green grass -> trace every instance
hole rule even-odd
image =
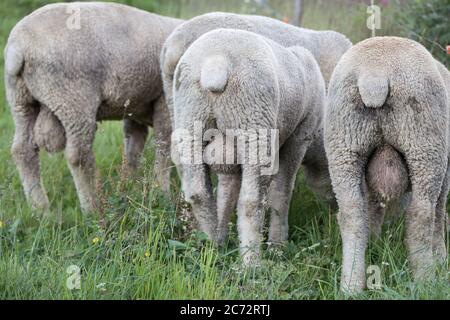
[[[246,271],[240,267],[235,224],[231,226],[231,237],[225,248],[215,249],[203,240],[202,234],[184,232],[190,225],[176,218],[185,210],[180,204],[165,200],[152,179],[153,151],[152,138],[148,144],[139,177],[124,187],[119,184],[122,148],[121,123],[101,123],[96,139],[95,150],[101,180],[102,200],[105,206],[104,227],[100,229],[98,218],[81,214],[71,176],[62,155],[50,156],[42,153],[42,175],[52,204],[51,217],[45,218],[28,208],[21,187],[20,181],[9,151],[13,133],[13,123],[6,103],[3,80],[1,76],[0,88],[0,299],[240,299],[341,299],[338,289],[341,255],[340,238],[335,216],[307,189],[300,174],[291,206],[291,234],[288,244],[282,249],[265,250],[262,266],[258,270]],[[403,240],[403,224],[400,219],[385,227],[381,239],[371,241],[367,253],[367,263],[380,266],[382,273],[382,290],[367,291],[357,298],[366,299],[450,299],[448,264],[441,270],[435,282],[421,286],[413,284],[409,270]],[[350,21],[330,20],[332,16],[345,17],[346,11],[335,8],[320,15],[319,8],[312,6],[304,21],[307,27],[347,29],[353,40],[367,36],[364,29],[358,28],[358,22]],[[0,48],[4,47],[8,33],[19,18],[45,2],[34,0],[7,0],[0,3]],[[187,10],[188,5],[175,6],[148,1],[130,0],[124,2],[167,14],[190,16],[201,12]],[[71,264],[81,267],[81,290],[69,290],[65,284],[69,276],[66,271]],[[174,199],[179,196],[178,180],[173,175]],[[351,13],[352,19],[365,23],[363,16]],[[209,7],[202,10],[215,10]]]

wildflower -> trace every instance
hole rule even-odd
[[[99,237],[96,237],[92,239],[92,243],[95,245],[96,244],[100,241]]]
[[[144,254],[144,256],[148,258],[150,256],[150,252],[148,251],[147,250]]]
[[[320,241],[319,243],[316,243],[312,245],[309,247],[304,248],[303,247],[302,252],[304,252],[308,250],[310,251],[315,249],[317,247],[321,245]]]

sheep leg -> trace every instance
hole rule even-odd
[[[13,106],[12,111],[15,124],[15,131],[13,143],[11,151],[21,178],[26,198],[33,208],[38,209],[49,209],[49,201],[46,192],[42,183],[40,174],[39,149],[34,141],[33,132],[34,126],[39,110],[31,105],[25,105],[23,106]]]
[[[153,125],[156,148],[154,171],[156,175],[156,182],[160,185],[162,190],[166,193],[170,192],[171,154],[171,139],[172,129],[170,117],[164,97],[163,96],[158,99],[153,108]]]
[[[269,242],[276,244],[280,244],[287,241],[289,231],[288,218],[289,208],[297,174],[305,154],[312,140],[300,138],[296,132],[285,143],[280,151],[279,171],[274,177],[271,183],[268,195],[271,213],[269,236]],[[302,125],[298,127],[299,132],[306,125]]]
[[[210,240],[215,241],[216,237],[217,222],[216,205],[212,189],[212,185],[209,173],[205,165],[201,164],[202,165],[194,165],[184,166],[182,172],[182,183],[184,195],[187,202],[191,204],[193,214],[197,221],[199,229],[207,234]]]
[[[83,212],[91,212],[100,208],[98,202],[95,185],[96,176],[95,159],[93,151],[93,144],[96,128],[95,116],[91,117],[83,117],[79,116],[75,119],[66,115],[58,115],[62,123],[65,128],[67,137],[67,141],[65,153],[69,168],[73,177],[81,207]],[[57,111],[65,109],[61,108]]]
[[[448,215],[446,211],[446,206],[448,194],[450,186],[450,162],[447,168],[447,170],[438,200],[436,211],[434,232],[433,247],[434,256],[438,262],[442,262],[446,260],[447,254],[445,237],[446,231],[445,233]]]
[[[269,182],[267,176],[261,176],[260,172],[260,168],[257,167],[244,165],[242,172],[242,180],[238,203],[238,220],[237,224],[240,242],[240,250],[244,265],[247,266],[257,265],[260,258],[260,247],[262,240],[262,231],[264,219],[264,213],[263,202]]]
[[[435,186],[442,186],[445,173],[439,159],[434,159],[431,157],[432,153],[423,149],[423,156],[419,157],[415,152],[414,157],[407,154],[405,159],[415,159],[408,163],[411,178],[412,190],[412,198],[411,203],[406,211],[406,243],[414,278],[419,281],[424,280],[433,276],[433,239],[436,214],[436,206],[441,189]]]
[[[341,281],[341,290],[345,293],[352,294],[357,293],[363,290],[365,286],[365,252],[369,236],[369,225],[365,199],[363,191],[363,181],[364,175],[365,159],[361,159],[361,155],[357,153],[345,150],[334,150],[330,162],[330,173],[339,207],[338,218],[343,248],[343,259]],[[337,155],[342,161],[337,161],[333,158]]]
[[[380,237],[385,215],[385,210],[380,202],[375,196],[368,192],[367,196],[368,198],[368,213],[370,226],[370,230],[375,237]]]
[[[122,179],[124,180],[131,174],[135,173],[138,167],[141,156],[145,146],[146,141],[148,134],[148,128],[146,125],[140,124],[135,121],[131,119],[124,119],[124,135],[125,157],[123,164],[122,171],[123,175]]]
[[[166,66],[163,67],[162,73],[163,85],[163,89],[167,107],[170,123],[173,124],[174,122],[174,113],[173,90],[173,81],[176,64],[175,64],[171,66],[170,67]],[[165,51],[162,55],[166,55]],[[174,70],[168,70],[168,68],[172,69]]]
[[[39,149],[34,140],[34,128],[39,111],[34,100],[22,79],[17,77],[6,74],[5,78],[6,92],[15,125],[15,132],[11,152],[19,173],[26,198],[32,207],[38,209],[47,209],[49,206],[49,201],[45,190],[41,180],[39,157]]]
[[[241,180],[239,174],[218,174],[217,199],[218,224],[217,235],[217,240],[218,244],[223,244],[228,236],[228,225],[231,219],[231,216],[236,207],[239,195],[240,185]]]

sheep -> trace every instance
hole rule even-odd
[[[175,71],[173,94],[174,112],[174,132],[171,140],[180,158],[174,162],[181,168],[180,172],[183,192],[192,209],[201,231],[205,232],[211,240],[216,241],[218,236],[217,206],[214,201],[210,175],[211,168],[230,179],[238,191],[237,203],[240,249],[244,264],[248,266],[258,262],[263,220],[263,204],[267,198],[273,210],[283,217],[287,217],[287,211],[295,181],[295,177],[305,153],[322,122],[325,94],[325,84],[316,61],[309,51],[299,46],[286,48],[260,35],[242,30],[216,29],[201,36],[189,47],[181,58]],[[220,157],[202,157],[212,143],[218,153],[223,144],[223,135],[228,139],[232,135],[242,139],[240,144],[233,139],[227,146],[225,154],[228,159],[224,164],[220,162]],[[266,161],[253,158],[262,155],[267,148],[251,153],[251,146],[265,140],[271,155],[279,154],[278,171],[272,166],[278,162],[273,159]],[[268,193],[270,182],[276,187]],[[199,138],[207,141],[198,145]],[[277,135],[270,131],[263,130],[276,130]],[[200,161],[194,159],[200,154]],[[204,162],[208,159],[209,166]]]
[[[125,148],[125,171],[133,172],[136,168],[148,133],[148,124],[153,126],[157,146],[155,171],[163,189],[168,189],[170,160],[170,140],[171,126],[165,104],[159,67],[159,56],[163,44],[169,33],[183,21],[156,15],[120,4],[92,3],[53,4],[44,6],[23,19],[11,31],[5,50],[5,81],[7,97],[15,123],[15,134],[11,151],[21,178],[26,197],[33,208],[48,209],[49,201],[40,177],[39,160],[39,147],[53,153],[64,149],[70,170],[73,176],[82,211],[91,211],[98,206],[94,187],[95,163],[92,147],[96,129],[96,122],[106,120],[124,120]]]
[[[160,59],[164,90],[170,114],[173,121],[173,109],[172,94],[175,69],[180,59],[190,45],[204,33],[219,28],[241,29],[262,35],[286,47],[299,45],[309,50],[317,61],[327,85],[335,66],[343,54],[351,47],[352,43],[342,34],[332,31],[315,31],[296,27],[271,18],[259,16],[214,12],[195,17],[177,27],[164,44]],[[324,151],[322,130],[318,130],[311,147],[306,153],[303,165],[308,185],[324,199],[328,201],[331,207],[335,207],[335,202],[328,171],[328,166]],[[239,192],[239,179],[234,175],[225,175],[219,174],[217,187],[219,196],[217,205],[219,218],[219,242],[223,242],[227,234],[229,220],[235,207]],[[280,243],[287,239],[287,218],[274,213],[271,220],[274,222],[272,231],[282,225],[284,232],[271,232],[270,243]]]
[[[218,28],[227,28],[244,30],[256,33],[264,36],[286,47],[297,46],[301,46],[309,50],[313,55],[318,63],[327,86],[332,73],[341,56],[352,46],[351,41],[341,34],[334,31],[317,31],[296,27],[275,19],[263,16],[234,14],[234,13],[213,12],[202,15],[196,17],[183,23],[172,32],[165,42],[161,54],[161,68],[164,90],[171,117],[173,116],[173,109],[172,96],[174,72],[181,57],[192,43],[205,33]]]
[[[416,280],[424,280],[433,275],[432,268],[435,263],[446,258],[445,239],[445,207],[450,181],[449,150],[449,71],[435,60],[423,46],[412,40],[394,37],[374,37],[361,42],[345,53],[336,68],[330,81],[325,119],[324,137],[333,189],[339,206],[338,218],[343,246],[343,262],[341,280],[341,291],[356,294],[365,288],[365,250],[367,246],[370,220],[380,219],[369,216],[380,214],[380,206],[374,206],[373,199],[381,199],[385,202],[395,201],[410,193],[409,204],[406,209],[406,244],[413,275]]]

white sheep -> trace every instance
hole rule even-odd
[[[192,43],[205,33],[218,28],[225,28],[247,30],[264,36],[276,42],[285,47],[302,46],[310,51],[318,63],[326,83],[327,84],[336,65],[343,54],[351,47],[352,43],[342,34],[332,31],[315,31],[296,27],[271,18],[251,15],[242,15],[229,13],[215,12],[202,15],[185,22],[175,29],[165,42],[161,55],[161,68],[165,94],[170,113],[173,119],[173,111],[172,94],[175,69],[181,57]],[[305,156],[304,166],[306,180],[311,189],[319,194],[333,206],[335,202],[328,171],[328,166],[323,145],[323,137],[321,128],[315,135],[315,139]],[[235,207],[239,192],[238,186],[240,182],[236,176],[218,174],[218,190],[219,242],[223,241],[226,237],[231,215]],[[272,215],[272,225],[270,235],[270,241],[276,243],[286,240],[288,231],[287,216],[281,216],[274,211]],[[277,212],[284,212],[289,203],[279,203],[282,208]]]
[[[244,30],[256,33],[268,38],[276,42],[285,47],[297,46],[301,46],[309,50],[313,55],[318,63],[324,78],[327,85],[335,66],[341,57],[353,44],[343,35],[334,31],[318,31],[297,27],[272,18],[254,15],[244,15],[231,13],[213,12],[198,16],[179,25],[170,35],[165,42],[163,48],[160,59],[164,90],[169,108],[169,111],[173,111],[172,97],[173,81],[175,69],[181,57],[192,43],[205,33],[218,28],[226,28]]]
[[[170,159],[170,140],[171,126],[163,97],[159,58],[163,43],[171,31],[180,24],[180,20],[160,16],[123,5],[108,3],[73,3],[69,4],[53,4],[42,7],[20,21],[11,32],[5,51],[5,80],[7,97],[15,123],[15,132],[12,151],[22,182],[26,197],[33,207],[46,208],[50,205],[40,177],[38,146],[50,152],[55,152],[65,148],[66,157],[76,186],[82,210],[89,211],[98,206],[94,188],[95,164],[92,146],[96,130],[96,122],[104,120],[124,120],[126,164],[125,171],[134,171],[144,147],[148,131],[147,126],[153,125],[157,146],[155,171],[163,188],[168,190]]]
[[[406,210],[406,242],[409,254],[409,259],[415,279],[426,279],[430,274],[435,261],[445,259],[447,252],[445,248],[445,207],[449,186],[449,126],[450,112],[448,96],[449,82],[449,73],[447,69],[435,61],[423,46],[411,40],[394,37],[376,37],[364,41],[356,45],[346,53],[336,67],[329,85],[328,102],[325,123],[325,144],[333,187],[339,207],[338,219],[343,243],[343,259],[341,289],[352,294],[365,288],[365,251],[369,236],[369,221],[380,219],[370,215],[379,215],[382,208],[377,201],[387,202],[399,200],[410,188],[411,198]]]
[[[214,200],[210,176],[210,168],[201,157],[199,162],[195,162],[196,150],[201,155],[211,147],[207,141],[199,145],[200,150],[196,149],[196,132],[214,131],[212,143],[216,152],[223,146],[222,142],[217,143],[218,136],[230,136],[230,130],[244,141],[239,148],[237,141],[232,141],[226,150],[225,155],[233,154],[235,149],[238,161],[233,157],[222,166],[220,161],[210,163],[212,168],[236,181],[238,188],[238,226],[241,253],[245,264],[249,265],[258,260],[263,220],[263,204],[270,182],[275,186],[268,196],[271,207],[283,217],[287,217],[287,212],[297,171],[305,153],[322,122],[325,91],[325,85],[316,61],[309,51],[301,47],[285,48],[267,38],[244,30],[218,29],[203,35],[190,46],[180,60],[175,71],[173,98],[174,106],[174,130],[173,143],[181,158],[185,157],[185,161],[180,161],[182,187],[187,201],[192,205],[192,209],[200,228],[213,240],[217,240],[217,207]],[[276,162],[252,161],[257,154],[250,151],[253,144],[270,134],[266,131],[254,137],[251,132],[262,129],[278,131],[278,145],[267,141],[272,155],[279,153],[279,170],[273,176],[263,171]],[[260,156],[265,148],[258,150]]]

